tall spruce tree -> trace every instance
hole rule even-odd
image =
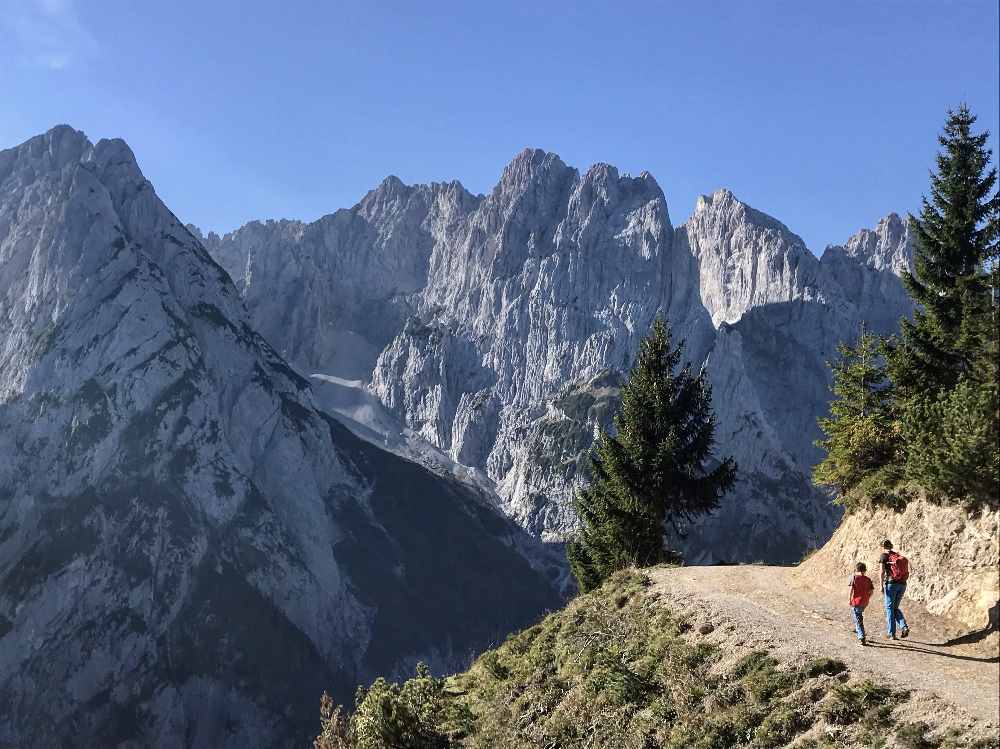
[[[735,482],[736,466],[730,457],[709,468],[716,422],[711,406],[711,389],[703,371],[693,375],[689,364],[679,369],[684,343],[674,349],[668,325],[659,317],[642,343],[637,360],[622,390],[622,403],[614,419],[615,435],[602,430],[591,456],[590,484],[576,495],[574,503],[582,528],[568,546],[566,555],[582,592],[596,588],[611,572],[631,566],[647,566],[679,558],[664,546],[665,521],[686,520],[711,511]]]
[[[924,198],[920,219],[910,218],[916,235],[915,271],[903,280],[917,307],[913,321],[903,320],[900,340],[890,342],[888,362],[891,379],[902,399],[936,393],[953,388],[963,376],[985,381],[996,374],[985,352],[996,332],[993,291],[996,280],[995,265],[1000,253],[1000,194],[994,191],[997,170],[990,168],[991,151],[986,148],[989,132],[975,134],[972,128],[977,119],[965,105],[950,113],[939,141],[943,150],[937,155],[937,172],[931,174],[931,198]]]
[[[838,492],[838,501],[851,507],[857,499],[855,490],[875,501],[886,498],[893,481],[891,475],[900,439],[900,429],[894,413],[892,393],[885,371],[879,338],[863,328],[855,347],[842,343],[838,345],[839,359],[830,364],[833,374],[832,392],[834,396],[828,417],[819,419],[819,425],[826,438],[815,443],[827,452],[826,458],[814,467],[813,480],[817,485],[834,487]]]

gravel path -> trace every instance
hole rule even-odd
[[[942,700],[995,730],[1000,714],[1000,656],[997,633],[977,640],[977,635],[962,637],[953,624],[927,613],[918,603],[903,601],[903,609],[911,629],[910,637],[895,642],[884,639],[885,619],[877,591],[864,617],[871,645],[861,648],[856,642],[847,601],[847,573],[844,577],[843,594],[839,596],[825,588],[813,587],[796,576],[794,568],[742,565],[714,567],[657,568],[648,571],[653,582],[652,591],[665,602],[695,613],[695,624],[710,623],[714,629],[709,639],[736,649],[767,649],[783,660],[795,662],[808,657],[826,656],[843,660],[855,676],[869,676],[874,680],[911,690],[928,708]]]

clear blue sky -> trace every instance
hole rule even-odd
[[[687,219],[697,195],[723,187],[788,224],[815,251],[877,221],[883,214],[917,209],[947,108],[965,100],[994,134],[998,121],[998,0],[828,0],[627,3],[589,2],[325,2],[70,0],[0,0],[0,147],[10,147],[63,121],[85,131],[92,138],[123,136],[133,148],[146,175],[178,217],[207,229],[228,230],[257,217],[313,218],[352,204],[390,172],[408,183],[459,178],[472,192],[488,192],[511,157],[526,145],[552,150],[578,169],[603,160],[632,173],[649,169],[665,191],[674,223]]]

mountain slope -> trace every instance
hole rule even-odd
[[[804,748],[937,747],[984,749],[997,745],[997,645],[961,644],[951,626],[911,604],[906,610],[914,631],[906,641],[879,641],[878,606],[873,602],[864,618],[872,636],[871,647],[858,647],[845,598],[846,586],[835,592],[800,586],[792,568],[727,565],[621,571],[610,577],[601,588],[573,599],[567,606],[480,656],[469,670],[440,680],[420,672],[401,686],[379,681],[370,686],[349,722],[326,721],[321,747],[374,746],[371,735],[382,735],[393,745],[409,745],[404,737],[421,736],[425,745],[506,749],[546,746],[658,749]]]
[[[61,126],[0,155],[0,601],[0,745],[47,746],[55,744],[196,746],[293,745],[307,738],[317,693],[332,688],[344,698],[359,680],[407,669],[420,657],[445,668],[527,621],[559,600],[540,562],[528,562],[533,543],[473,489],[375,448],[314,407],[309,384],[249,325],[238,290],[200,244],[160,202],[123,141],[88,142],[82,133]]]
[[[681,541],[691,560],[792,560],[829,538],[838,515],[825,494],[812,487],[808,475],[816,459],[817,417],[827,409],[829,377],[824,361],[834,355],[837,341],[854,339],[863,320],[880,332],[890,332],[911,308],[896,274],[909,265],[911,253],[905,225],[894,215],[817,259],[787,227],[722,191],[700,198],[694,214],[683,226],[673,227],[662,190],[648,173],[632,178],[603,163],[581,174],[552,154],[528,148],[510,163],[489,195],[476,199],[456,184],[407,187],[389,179],[355,206],[302,229],[303,240],[284,241],[280,223],[252,224],[222,238],[210,235],[206,245],[235,278],[252,258],[254,269],[245,297],[255,325],[295,320],[272,340],[323,340],[327,330],[339,330],[347,362],[312,349],[297,362],[315,373],[364,380],[404,429],[418,435],[459,463],[482,470],[493,481],[504,510],[530,533],[545,539],[562,539],[576,524],[569,502],[597,424],[607,424],[620,382],[654,316],[666,314],[694,363],[707,362],[719,418],[719,452],[737,456],[742,478],[719,512],[691,529]],[[421,270],[404,281],[387,270],[378,285],[364,275],[391,250],[398,264]],[[350,284],[354,302],[334,311],[328,305],[350,295],[312,292],[338,283]],[[305,253],[316,259],[308,267],[295,262]]]

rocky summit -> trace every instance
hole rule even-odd
[[[690,562],[793,561],[828,538],[839,516],[828,495],[811,486],[810,470],[819,457],[817,420],[830,402],[828,361],[841,341],[852,341],[864,324],[879,333],[892,333],[911,308],[898,276],[912,265],[912,251],[906,223],[894,214],[816,257],[787,226],[741,202],[727,189],[698,199],[694,213],[684,225],[672,225],[663,191],[651,175],[627,176],[601,163],[582,174],[543,150],[524,150],[507,166],[490,195],[473,196],[457,182],[407,186],[391,176],[355,206],[308,224],[284,221],[253,222],[228,235],[202,237],[205,246],[236,281],[256,329],[298,367],[332,382],[353,381],[360,392],[354,404],[373,398],[383,410],[374,431],[387,443],[419,443],[483,478],[504,511],[537,538],[560,541],[576,526],[569,499],[584,475],[585,457],[598,426],[608,426],[620,383],[655,315],[664,314],[694,364],[708,367],[718,419],[718,453],[737,457],[740,481],[717,513],[691,527],[673,529]]]
[[[428,287],[436,235],[459,230],[479,202],[455,185],[411,189],[390,181],[361,205],[308,226],[286,223],[247,228],[240,236],[269,236],[271,243],[228,275],[158,198],[125,143],[115,139],[92,144],[81,132],[60,126],[0,155],[0,599],[0,746],[303,746],[314,732],[317,701],[324,689],[347,701],[355,685],[380,675],[409,674],[418,659],[448,670],[558,602],[548,550],[498,512],[489,493],[364,442],[314,403],[310,383],[289,364],[335,370],[338,357],[354,362],[421,335],[417,317],[429,308],[406,297]],[[456,376],[439,384],[442,399],[457,398],[468,412],[466,365],[473,357],[465,352],[448,361]],[[308,279],[308,285],[268,323],[258,290],[292,288]],[[407,379],[425,400],[433,380]],[[454,346],[475,347],[475,341],[456,336]],[[243,296],[255,309],[256,322],[246,315]],[[497,440],[483,440],[484,456]]]

